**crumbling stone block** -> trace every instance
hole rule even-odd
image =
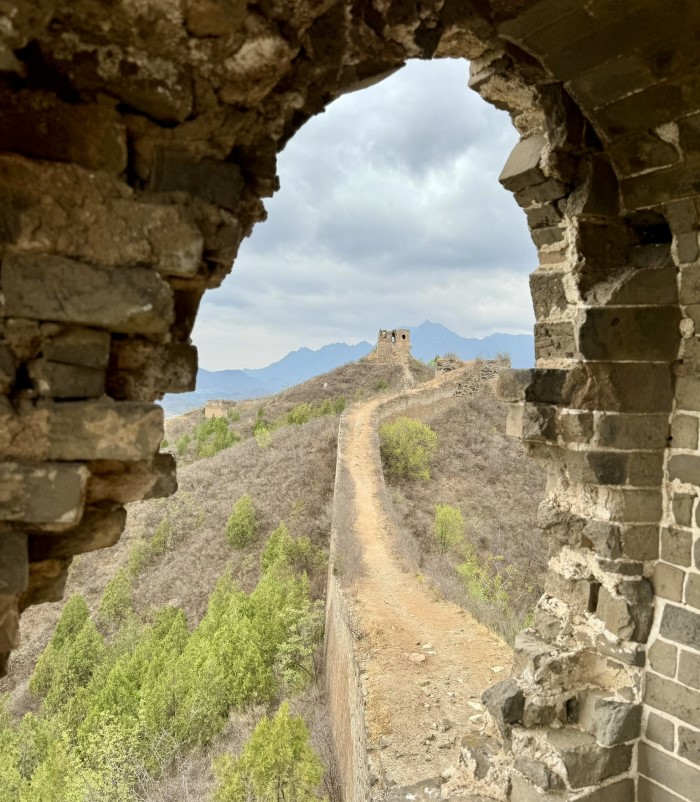
[[[600,691],[590,691],[579,697],[579,723],[584,730],[594,736],[600,745],[607,746],[612,746],[634,740],[639,737],[641,723],[642,705],[617,699],[610,694]]]
[[[106,373],[104,368],[94,368],[53,362],[43,359],[38,359],[28,364],[28,374],[38,395],[59,399],[99,398],[104,394]]]
[[[502,732],[507,732],[510,726],[522,718],[525,699],[523,691],[519,688],[513,677],[495,684],[486,690],[482,695],[482,702],[497,723]]]
[[[79,521],[83,511],[88,473],[88,469],[82,464],[65,462],[21,463],[5,461],[0,463],[0,520],[38,524],[51,523],[68,526]]]
[[[676,358],[678,350],[678,328],[680,320],[680,312],[677,306],[613,307],[607,306],[587,309],[579,333],[579,348],[583,357],[596,360],[618,359],[623,360],[638,360],[671,361]]]
[[[30,533],[28,545],[30,561],[35,563],[72,557],[74,555],[112,546],[119,540],[126,522],[126,510],[122,507],[109,505],[101,507],[87,508],[81,522],[76,527],[58,535],[53,533]]]
[[[123,504],[143,499],[156,498],[172,495],[177,489],[175,457],[166,453],[157,455],[151,460],[132,462],[119,462],[113,461],[93,462],[89,464],[91,474],[87,489],[87,502],[91,504],[107,501]]]
[[[546,737],[566,767],[568,781],[572,788],[580,788],[600,783],[604,779],[623,773],[628,769],[632,758],[633,744],[619,745],[608,748],[601,746],[593,735],[570,727],[564,727],[557,730],[550,730]]]
[[[2,265],[2,289],[5,295],[7,314],[25,318],[82,324],[124,333],[157,334],[166,332],[173,321],[173,305],[172,292],[166,282],[154,271],[142,268],[104,269],[61,257],[40,255],[30,256],[5,256]]]
[[[504,187],[512,192],[516,192],[546,181],[547,177],[543,172],[540,165],[542,152],[546,144],[544,136],[540,134],[536,134],[521,140],[512,151],[499,177],[499,181]]]

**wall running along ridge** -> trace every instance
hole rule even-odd
[[[700,784],[700,529],[699,522],[700,316],[700,69],[700,5],[685,0],[478,0],[276,0],[255,6],[238,0],[18,1],[0,6],[0,473],[0,647],[2,670],[19,638],[19,614],[28,605],[60,597],[72,555],[113,544],[123,530],[126,502],[174,491],[174,463],[158,453],[163,416],[153,399],[194,387],[196,355],[189,338],[201,295],[228,274],[240,242],[265,215],[262,200],[278,188],[274,156],[301,125],[339,95],[377,82],[411,58],[460,57],[471,59],[471,87],[488,102],[508,111],[522,137],[500,176],[527,216],[540,261],[530,280],[536,315],[536,371],[515,371],[501,381],[501,396],[514,404],[510,428],[547,467],[550,477],[541,517],[552,546],[551,571],[533,629],[520,636],[512,675],[489,699],[507,750],[511,800],[697,801]]]

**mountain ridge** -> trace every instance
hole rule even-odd
[[[331,343],[318,349],[304,347],[291,351],[280,359],[262,368],[231,369],[218,371],[199,369],[197,379],[197,389],[193,392],[181,394],[167,394],[161,402],[168,416],[180,414],[201,406],[213,399],[240,400],[270,395],[368,355],[374,347],[369,341],[362,341],[353,345],[341,342]],[[427,362],[436,356],[452,352],[467,361],[477,357],[492,358],[499,353],[509,353],[513,367],[534,367],[534,340],[532,335],[495,333],[482,338],[463,337],[440,323],[426,320],[418,326],[401,326],[396,328],[407,328],[411,333],[411,352],[414,357]]]

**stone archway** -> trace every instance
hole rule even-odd
[[[550,479],[541,519],[553,543],[552,572],[532,630],[519,638],[513,677],[491,694],[490,706],[515,757],[511,799],[657,800],[692,799],[697,790],[700,693],[700,556],[694,517],[699,476],[698,288],[699,54],[692,32],[698,30],[700,10],[683,0],[672,16],[661,0],[535,0],[426,3],[312,2],[245,4],[227,0],[105,4],[98,1],[19,3],[1,11],[0,68],[1,283],[4,319],[0,348],[2,515],[0,550],[0,651],[5,657],[17,642],[19,612],[30,604],[60,597],[71,555],[115,543],[123,529],[125,502],[173,492],[174,464],[158,452],[162,422],[153,398],[193,386],[197,359],[189,337],[201,296],[227,274],[241,240],[265,214],[261,200],[276,190],[275,155],[301,125],[339,95],[382,79],[409,58],[464,57],[472,60],[471,88],[510,114],[522,137],[500,177],[526,213],[541,262],[531,281],[536,314],[537,371],[512,373],[501,382],[501,395],[514,403],[510,426],[547,465]]]

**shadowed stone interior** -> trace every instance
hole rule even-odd
[[[488,694],[488,705],[502,732],[502,748],[475,764],[474,798],[510,795],[515,802],[546,799],[606,802],[697,802],[700,785],[700,457],[698,437],[700,410],[700,74],[700,5],[684,0],[408,0],[274,0],[254,5],[237,0],[21,1],[0,3],[0,312],[0,668],[19,641],[19,614],[30,604],[61,598],[71,556],[116,543],[124,525],[124,503],[174,492],[174,462],[159,453],[163,412],[152,403],[164,393],[194,389],[197,355],[189,339],[201,296],[227,275],[241,241],[265,215],[262,200],[278,189],[275,155],[300,126],[339,95],[374,84],[412,58],[462,57],[471,60],[471,88],[508,113],[522,137],[500,175],[527,217],[541,263],[531,276],[538,369],[503,374],[498,392],[512,405],[508,427],[547,468],[549,480],[539,519],[551,542],[550,571],[533,627],[518,637],[512,676]]]

